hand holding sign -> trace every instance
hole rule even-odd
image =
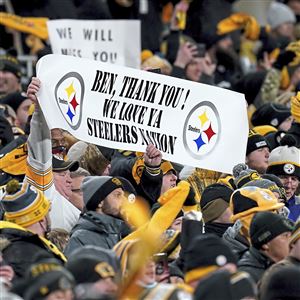
[[[27,97],[34,103],[37,108],[39,105],[36,95],[37,92],[39,91],[41,84],[40,80],[36,77],[32,77],[32,79],[28,87],[27,92]]]

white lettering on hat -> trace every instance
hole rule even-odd
[[[266,141],[261,141],[256,143],[255,142],[256,147],[260,147],[267,146],[267,145]]]
[[[260,193],[264,199],[270,201],[274,199],[266,192],[262,190],[259,190]]]
[[[295,166],[289,163],[288,163],[284,165],[283,169],[285,173],[291,175],[289,174],[293,174],[295,170]]]

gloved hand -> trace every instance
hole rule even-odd
[[[273,67],[279,70],[281,70],[286,66],[290,64],[294,59],[296,56],[295,52],[287,50],[286,50],[279,54],[279,55],[273,65]]]
[[[286,48],[287,51],[290,51],[294,53],[295,55],[294,59],[291,61],[289,65],[291,66],[295,66],[299,65],[300,61],[300,41],[296,41],[289,44]]]
[[[3,147],[9,143],[14,139],[14,137],[11,125],[10,124],[6,119],[5,117],[1,116],[0,117],[0,147]]]

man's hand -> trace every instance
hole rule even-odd
[[[2,265],[4,266],[0,266],[0,277],[5,278],[8,283],[10,284],[14,276],[14,272],[11,266],[7,265]]]
[[[187,42],[188,43],[181,44],[179,50],[178,50],[176,59],[173,65],[184,69],[192,60],[198,53],[197,46]]]
[[[204,58],[201,59],[201,64],[204,75],[205,74],[209,76],[212,76],[214,73],[216,69],[216,64],[212,62],[212,61],[209,55],[207,53]]]
[[[27,96],[37,107],[39,104],[36,95],[37,92],[39,91],[41,84],[40,80],[36,77],[32,77],[32,79],[27,89]]]
[[[159,167],[161,163],[162,159],[162,154],[153,144],[149,144],[146,149],[146,151],[144,154],[144,160],[146,165],[150,167]]]

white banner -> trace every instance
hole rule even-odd
[[[38,97],[47,122],[50,128],[63,128],[79,139],[88,142],[113,148],[136,151],[145,151],[147,143],[152,143],[162,152],[164,159],[187,165],[229,173],[231,173],[234,165],[245,161],[248,127],[246,105],[244,95],[224,89],[140,70],[95,62],[90,60],[58,55],[48,55],[38,60],[37,75],[42,84]]]
[[[87,58],[107,63],[121,65],[140,69],[141,37],[140,20],[55,20],[47,21],[50,43],[54,54],[61,54]]]

